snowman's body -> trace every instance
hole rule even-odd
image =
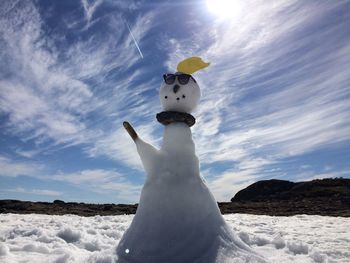
[[[223,263],[225,258],[250,261],[248,262],[258,262],[262,261],[241,240],[236,237],[226,224],[215,200],[199,173],[199,163],[197,158],[190,128],[185,123],[174,123],[165,127],[163,145],[159,151],[140,139],[136,140],[137,149],[148,175],[142,191],[139,205],[132,223],[120,242],[117,252],[119,258],[117,262],[144,263],[150,262],[185,263],[199,262],[208,263],[217,262],[220,257]]]
[[[139,138],[135,139],[136,146],[146,172],[147,178],[141,194],[139,205],[135,216],[129,228],[125,233],[117,247],[118,262],[141,263],[184,263],[201,262],[205,263],[220,262],[226,262],[225,258],[229,258],[230,262],[263,262],[263,259],[258,256],[233,233],[224,221],[217,204],[201,176],[199,170],[199,162],[195,152],[195,148],[190,127],[184,123],[174,122],[165,127],[162,147],[159,151]],[[180,101],[185,109],[194,110],[193,101],[199,102],[199,88],[195,81],[189,80],[190,87],[179,86],[175,92],[172,86],[163,83],[160,93],[163,109],[168,110],[179,110],[179,104],[173,103],[177,98],[183,95],[190,100],[184,100]],[[184,90],[189,87],[193,90]],[[176,81],[175,85],[179,85]]]

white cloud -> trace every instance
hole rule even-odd
[[[120,123],[120,127],[115,131],[101,139],[97,140],[94,146],[87,149],[87,153],[92,157],[103,155],[107,156],[112,159],[119,161],[127,165],[137,169],[142,170],[142,165],[139,157],[134,143],[130,137]],[[154,125],[151,124],[147,125],[133,125],[131,122],[139,136],[146,141],[154,145],[158,140],[154,139],[152,135],[154,130]]]
[[[233,21],[218,19],[207,26],[201,25],[196,27],[196,23],[189,21],[196,31],[195,35],[185,39],[170,39],[163,45],[171,50],[166,66],[171,70],[175,69],[177,63],[186,57],[197,55],[212,63],[209,67],[195,75],[202,89],[202,100],[195,114],[197,122],[193,129],[196,146],[200,161],[208,166],[221,161],[230,161],[235,168],[209,178],[209,185],[218,200],[227,201],[239,190],[257,180],[286,175],[283,171],[271,173],[265,171],[269,164],[278,165],[284,158],[300,156],[317,150],[340,146],[350,141],[350,105],[348,84],[350,80],[350,46],[349,38],[344,36],[345,22],[329,23],[322,31],[314,30],[309,33],[307,29],[318,23],[320,19],[340,7],[342,3],[332,4],[326,3],[318,4],[310,3],[306,4],[299,1],[269,2],[252,1],[242,3],[243,13]],[[334,176],[334,173],[316,174],[293,175],[301,180],[310,178]],[[335,36],[345,39],[339,41]],[[211,43],[204,46],[200,43]]]
[[[186,56],[199,55],[212,64],[202,72],[195,73],[201,85],[203,98],[195,115],[198,121],[193,129],[200,161],[208,164],[218,161],[236,161],[244,163],[248,160],[255,162],[261,170],[267,165],[287,157],[296,156],[332,146],[339,146],[350,141],[350,104],[348,87],[350,72],[350,46],[347,40],[341,42],[329,36],[333,34],[345,37],[339,33],[346,27],[345,22],[331,23],[324,30],[302,35],[302,31],[318,22],[321,16],[329,14],[341,5],[302,3],[297,1],[264,3],[257,1],[243,4],[249,12],[243,12],[239,20],[225,21],[219,19],[207,27],[203,26],[196,28],[196,35],[192,38],[180,40],[170,39],[167,43],[172,51],[166,64],[170,69],[174,69],[177,63]],[[208,37],[211,41],[210,46],[190,44],[208,42]],[[302,51],[309,47],[308,52]]]
[[[4,176],[13,177],[24,175],[37,175],[43,168],[43,166],[32,162],[19,161],[13,160],[4,156],[0,156],[0,176]]]
[[[4,156],[0,156],[0,177],[3,176],[9,177],[24,176],[31,177],[37,179],[52,182],[63,182],[82,189],[87,192],[91,191],[101,194],[111,194],[115,200],[126,202],[137,202],[141,191],[141,185],[132,182],[124,175],[115,170],[95,169],[82,170],[70,173],[65,173],[61,172],[55,173],[49,172],[46,166],[38,164],[32,161],[20,161],[11,159]],[[6,191],[26,193],[40,195],[49,195],[53,196],[63,195],[63,192],[44,189],[27,189],[20,187],[12,189],[7,189]]]
[[[0,111],[9,115],[8,129],[13,133],[24,135],[24,132],[32,132],[28,137],[40,141],[49,139],[61,143],[71,142],[72,140],[81,141],[77,133],[85,127],[80,118],[93,109],[90,105],[88,109],[85,103],[93,101],[90,88],[82,81],[68,75],[59,70],[58,62],[58,55],[52,41],[44,36],[45,35],[41,28],[42,22],[39,13],[31,2],[17,2],[12,9],[8,10],[5,18],[0,20],[0,25],[4,47],[2,54],[2,66],[7,65],[6,70],[9,74],[0,81]]]
[[[101,194],[109,194],[113,195],[112,199],[125,202],[137,202],[140,194],[141,189],[141,185],[135,184],[130,181],[123,175],[114,170],[94,169],[92,170],[83,170],[72,173],[62,173],[46,176],[41,177],[42,179],[47,180],[51,180],[64,182],[72,184],[86,191],[90,191],[95,192]]]
[[[324,171],[330,171],[334,169],[332,166],[328,165],[327,165],[325,166],[324,167]]]
[[[103,2],[102,0],[92,1],[92,4],[90,1],[86,0],[81,0],[83,7],[84,8],[87,21],[90,22],[91,19],[94,13],[98,7]]]
[[[38,154],[40,152],[37,150],[24,150],[19,148],[15,150],[15,153],[19,155],[20,156],[27,158],[31,158]]]
[[[344,3],[302,3],[298,1],[274,1],[267,3],[258,0],[243,4],[241,16],[232,21],[218,19],[202,24],[197,21],[186,21],[197,33],[183,39],[175,39],[167,34],[157,46],[169,53],[169,60],[164,63],[171,71],[182,58],[198,55],[211,62],[211,66],[194,76],[201,85],[203,96],[199,107],[195,113],[197,124],[192,128],[201,163],[210,164],[220,161],[240,162],[236,171],[229,171],[221,175],[228,180],[237,173],[250,179],[259,179],[258,171],[263,171],[264,167],[286,157],[297,156],[320,149],[341,145],[350,140],[350,103],[349,99],[350,51],[349,38],[342,33],[347,21],[330,22],[321,30],[305,31],[317,23],[320,18],[340,7]],[[115,12],[106,16],[108,34],[98,38],[94,35],[87,39],[74,42],[59,50],[55,45],[55,36],[46,36],[43,26],[44,21],[33,3],[20,1],[2,2],[0,25],[0,40],[3,45],[0,55],[2,69],[0,83],[0,112],[8,116],[8,122],[4,126],[7,132],[19,136],[24,140],[33,139],[37,144],[49,142],[58,147],[82,144],[90,157],[105,156],[137,169],[142,168],[133,143],[121,126],[123,120],[136,121],[135,127],[142,137],[151,142],[160,143],[154,136],[159,130],[158,123],[149,122],[160,109],[157,96],[149,97],[144,94],[159,86],[157,78],[140,82],[150,69],[138,67],[140,57],[127,30],[121,13]],[[143,14],[133,21],[128,21],[141,49],[154,44],[154,38],[150,36],[153,28],[161,23],[160,12],[154,10]],[[15,176],[21,173],[35,173],[31,164],[0,159],[7,174]],[[88,23],[95,23],[94,15],[103,2],[81,1]],[[225,184],[217,180],[215,187],[219,196],[226,196]],[[116,2],[121,9],[135,8],[135,3]],[[70,28],[78,30],[79,22],[69,19]],[[69,180],[83,180],[77,174]],[[147,48],[144,52],[145,57],[152,55]],[[25,152],[21,155],[30,157],[32,153]],[[337,36],[345,40],[338,41]]]
[[[312,168],[312,166],[307,164],[303,164],[305,165],[301,165],[300,168],[303,169],[308,169]]]
[[[300,174],[295,176],[295,180],[298,181],[309,181],[317,179],[332,178],[337,178],[341,177],[345,178],[349,175],[350,171],[349,169],[338,169],[336,170],[330,170],[321,172],[317,172],[312,170],[306,171]]]
[[[256,174],[251,171],[228,171],[221,174],[217,175],[214,179],[208,180],[208,185],[210,189],[214,195],[217,201],[226,202],[230,201],[233,196],[240,190],[255,182],[257,178]]]
[[[117,172],[113,171],[109,171],[100,169],[97,169],[93,170],[83,170],[78,172],[66,174],[60,174],[52,175],[48,177],[50,180],[54,180],[68,182],[73,184],[77,184],[77,185],[85,183],[91,184],[102,183],[108,182],[114,178],[119,178],[120,175]]]
[[[18,188],[10,189],[4,189],[4,191],[6,191],[18,193],[22,193],[38,195],[49,196],[58,196],[63,195],[63,192],[51,190],[45,189],[27,189],[20,187],[16,187]]]
[[[65,147],[78,144],[91,144],[94,148],[94,142],[110,135],[117,125],[112,118],[117,114],[119,118],[138,115],[138,117],[147,116],[153,108],[142,93],[152,88],[154,80],[131,86],[134,81],[140,79],[144,73],[140,68],[130,73],[128,70],[139,62],[139,55],[132,45],[132,41],[127,33],[126,27],[120,26],[125,24],[121,13],[116,12],[109,14],[105,17],[108,32],[99,39],[94,35],[87,39],[73,42],[66,45],[64,49],[59,49],[55,42],[59,36],[52,35],[48,36],[44,30],[42,17],[34,4],[30,2],[13,2],[9,1],[3,3],[4,15],[0,21],[0,37],[4,47],[0,54],[2,68],[7,69],[0,82],[0,112],[9,117],[5,127],[10,134],[19,135],[23,141],[34,140],[38,145],[49,142],[53,146]],[[147,12],[137,18],[135,23],[130,23],[132,29],[135,36],[141,44],[143,39],[151,28],[154,21],[155,13]],[[94,2],[82,1],[87,19],[92,20],[93,14],[101,4],[101,1]],[[112,80],[105,77],[112,72],[114,76]],[[126,4],[114,3],[122,8],[126,8]],[[92,85],[90,79],[94,80]]]

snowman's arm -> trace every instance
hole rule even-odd
[[[154,163],[157,159],[158,153],[159,151],[154,147],[151,144],[147,143],[141,139],[131,125],[127,122],[123,122],[123,125],[131,137],[134,141],[136,145],[137,149],[138,152],[142,162],[145,169],[149,174],[150,170],[154,165]]]
[[[124,121],[123,124],[124,127],[134,141],[136,141],[137,137],[138,139],[138,134],[136,132],[130,124],[129,122]]]

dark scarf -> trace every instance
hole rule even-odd
[[[164,111],[157,114],[156,117],[158,121],[159,122],[164,125],[167,125],[171,123],[178,122],[182,122],[186,123],[189,127],[193,126],[195,123],[195,119],[191,114],[182,112],[170,111]]]

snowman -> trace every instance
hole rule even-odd
[[[205,263],[218,262],[266,262],[241,241],[226,224],[221,214],[216,201],[200,175],[198,158],[195,153],[195,148],[190,127],[195,124],[195,119],[190,113],[196,108],[200,98],[200,89],[197,82],[191,74],[208,66],[210,63],[204,63],[199,57],[191,57],[178,64],[177,72],[173,74],[165,74],[160,89],[160,96],[163,112],[157,114],[157,120],[165,126],[162,146],[159,150],[142,140],[128,122],[123,123],[124,127],[134,141],[147,176],[142,190],[138,208],[130,226],[124,234],[117,248],[118,262],[141,263],[184,263],[201,262]]]

